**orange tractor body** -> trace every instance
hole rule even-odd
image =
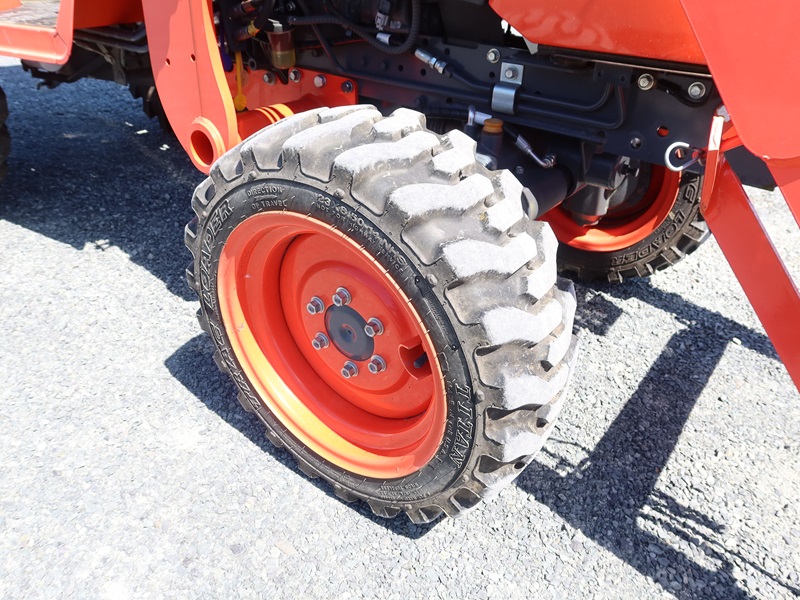
[[[206,327],[218,348],[219,363],[239,385],[241,404],[264,419],[272,438],[290,447],[304,467],[331,480],[341,498],[363,498],[383,517],[404,511],[417,523],[464,511],[527,465],[558,413],[569,370],[557,361],[573,359],[571,288],[545,273],[548,285],[514,283],[522,270],[539,268],[534,257],[550,251],[549,222],[560,244],[559,269],[585,279],[648,276],[689,254],[712,231],[796,385],[800,386],[800,294],[741,185],[778,186],[800,226],[800,122],[797,118],[800,14],[793,1],[623,0],[364,0],[344,3],[337,0],[0,0],[0,54],[22,59],[23,67],[52,87],[87,75],[125,83],[170,127],[196,167],[210,176],[192,200],[199,221],[187,229],[187,243],[195,256],[188,283],[201,295]],[[351,336],[374,336],[382,321],[345,310],[351,292],[336,290],[333,309],[315,295],[306,306],[296,296],[310,280],[327,280],[322,262],[292,257],[296,272],[281,276],[295,240],[305,237],[355,259],[340,272],[358,272],[408,309],[392,327],[417,326],[417,342],[400,343],[403,389],[424,390],[415,410],[397,412],[370,390],[351,393],[360,368],[382,378],[392,368],[383,357],[349,352],[349,342],[332,331],[305,331],[323,309],[339,314]],[[335,217],[350,212],[388,222],[373,239],[416,239],[396,256],[414,256],[431,310],[397,279],[405,259],[393,262],[356,239],[365,226],[360,216],[342,235]],[[212,256],[229,201],[252,180],[261,211],[235,228],[220,256]],[[457,344],[440,345],[438,323],[468,326],[471,318],[483,328],[470,347],[458,333],[472,377],[448,384]],[[291,177],[316,193],[300,216],[269,216]],[[510,304],[475,316],[458,295],[497,279],[497,298]],[[298,314],[256,310],[262,292],[277,280],[295,282],[280,295],[301,307]],[[463,231],[473,231],[476,250],[488,240],[499,245],[475,252],[473,262],[458,263]],[[477,223],[462,230],[454,214],[469,214],[475,200],[486,203]],[[251,275],[237,270],[239,263],[263,269],[256,291],[244,293]],[[518,348],[498,374],[485,365],[508,347]],[[411,480],[448,463],[452,469],[431,478],[430,491]],[[308,333],[317,352],[335,346],[343,355],[323,360],[302,344]],[[480,268],[494,253],[508,253],[508,266]],[[376,168],[389,174],[360,196],[359,185],[376,177]],[[515,399],[523,388],[556,400]],[[538,379],[527,371],[528,352],[536,360]],[[202,294],[219,277],[218,298]],[[247,323],[264,334],[240,338]],[[543,334],[533,324],[553,313]],[[388,199],[380,210],[369,199],[381,194]],[[377,292],[369,309],[378,314],[381,296]],[[341,379],[332,365],[345,358]],[[432,225],[416,225],[426,210]],[[364,477],[386,480],[369,488]],[[434,270],[450,260],[447,276]],[[436,237],[450,226],[454,237]],[[489,287],[476,298],[492,297]],[[366,102],[381,110],[354,106]]]

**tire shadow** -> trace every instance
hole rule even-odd
[[[591,288],[621,300],[634,297],[673,314],[688,327],[674,335],[595,447],[583,450],[587,456],[575,466],[558,457],[558,439],[551,439],[543,451],[556,466],[552,468],[535,461],[516,482],[518,487],[536,498],[589,538],[659,584],[668,592],[681,599],[714,598],[729,600],[752,598],[733,578],[733,557],[758,571],[795,596],[800,590],[767,571],[747,556],[725,547],[719,540],[724,528],[707,516],[679,503],[676,499],[656,489],[657,480],[675,448],[689,416],[730,341],[735,337],[750,349],[777,360],[774,349],[766,336],[686,301],[679,296],[655,289],[645,280],[622,285],[601,285]],[[619,308],[601,296],[596,296],[578,308],[577,326],[602,335],[619,316]],[[698,553],[683,552],[650,531],[657,526],[685,549],[694,547]],[[605,324],[601,318],[603,307],[609,308]],[[702,353],[703,361],[691,360]],[[647,529],[637,523],[647,523]]]
[[[202,333],[187,342],[165,361],[165,365],[172,375],[190,392],[227,423],[236,429],[262,451],[268,454],[288,469],[309,481],[334,501],[341,502],[363,517],[395,534],[412,539],[419,539],[432,530],[439,521],[426,525],[416,525],[407,520],[403,514],[394,519],[386,519],[376,516],[365,502],[345,503],[335,496],[330,485],[320,478],[310,478],[300,470],[293,456],[285,449],[276,447],[266,438],[264,425],[255,415],[245,412],[238,401],[236,387],[228,376],[219,371],[212,358],[214,348],[210,338]]]

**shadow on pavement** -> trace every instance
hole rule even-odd
[[[220,372],[212,358],[214,348],[209,336],[202,334],[190,340],[169,357],[165,364],[172,375],[211,410],[217,414],[259,448],[269,454],[287,468],[309,480],[334,500],[341,501],[334,494],[329,484],[321,479],[310,479],[300,470],[291,454],[286,449],[274,447],[266,438],[263,425],[257,417],[244,411],[236,398],[236,388],[227,375]],[[346,505],[364,517],[396,534],[412,539],[418,539],[435,527],[438,521],[427,525],[413,525],[403,515],[393,519],[384,519],[374,515],[368,505],[362,502],[355,502]]]
[[[658,478],[673,451],[694,406],[732,338],[737,336],[744,345],[771,358],[777,358],[766,336],[715,313],[688,303],[679,296],[654,289],[647,280],[616,286],[599,285],[594,288],[619,299],[633,297],[670,312],[688,326],[673,336],[614,421],[594,448],[585,450],[587,457],[576,466],[559,460],[556,451],[559,441],[552,439],[544,450],[558,465],[553,468],[534,462],[517,481],[517,485],[543,503],[590,539],[604,547],[679,598],[714,597],[729,600],[751,598],[733,578],[733,556],[755,568],[793,594],[800,594],[800,590],[778,579],[748,558],[722,546],[715,538],[723,529],[709,517],[682,505],[669,496],[655,489]],[[576,324],[601,336],[619,316],[619,309],[601,296],[595,296],[584,306],[579,304]],[[705,555],[696,560],[638,525],[636,520],[648,520]],[[608,325],[598,318],[607,307]],[[690,359],[702,352],[702,362]],[[716,570],[700,564],[719,564]]]

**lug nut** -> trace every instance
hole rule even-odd
[[[371,338],[380,335],[384,332],[384,328],[380,320],[372,316],[367,322],[364,329],[366,335]]]
[[[318,297],[314,296],[309,302],[306,307],[309,314],[313,315],[318,314],[323,312],[325,308],[324,302]]]
[[[368,365],[368,370],[373,374],[377,374],[386,370],[387,366],[386,361],[382,357],[378,355],[372,356]]]
[[[329,341],[327,336],[319,331],[315,336],[311,342],[314,349],[319,351],[329,346]]]
[[[702,98],[706,93],[706,86],[701,82],[695,82],[690,85],[688,89],[688,93],[691,98],[696,100]]]
[[[342,377],[346,379],[357,376],[359,372],[357,365],[351,361],[347,361],[344,365],[341,372]]]
[[[333,303],[337,306],[349,305],[352,299],[351,295],[348,290],[340,286],[335,292],[332,297]]]

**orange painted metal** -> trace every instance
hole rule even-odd
[[[549,2],[531,2],[520,0],[490,0],[490,4],[495,11],[530,42],[580,50],[686,63],[704,64],[703,54],[679,0],[560,0]],[[731,2],[715,2],[711,0],[696,0],[701,3],[715,4],[722,10],[735,11]]]
[[[641,202],[646,208],[643,212],[617,217],[610,215],[604,218],[595,226],[584,226],[576,223],[566,211],[558,207],[545,214],[542,219],[550,224],[558,240],[570,246],[583,250],[599,252],[611,252],[621,250],[641,241],[656,230],[664,221],[674,206],[679,190],[680,174],[670,171],[663,167],[654,167],[650,188]]]
[[[74,0],[75,4],[74,11],[74,25],[75,29],[91,28],[112,25],[140,22],[144,20],[141,0]]]
[[[681,0],[704,53],[715,82],[743,143],[750,151],[764,158],[785,160],[800,157],[800,119],[795,118],[800,94],[800,78],[797,74],[800,63],[800,44],[796,43],[800,27],[800,13],[796,0],[771,0],[765,3],[752,0],[717,2],[706,0]]]
[[[406,295],[380,264],[355,242],[335,228],[307,216],[282,211],[261,213],[245,220],[233,230],[223,249],[218,272],[218,295],[221,314],[235,356],[269,410],[301,442],[323,458],[353,473],[383,479],[402,477],[418,471],[432,459],[444,435],[447,411],[443,377],[435,349],[422,321]],[[376,316],[384,325],[383,333],[374,337],[374,352],[385,358],[386,370],[377,374],[369,373],[365,359],[349,357],[333,343],[333,334],[327,330],[326,314],[310,314],[305,307],[315,295],[331,306],[331,295],[342,285],[352,296],[349,306],[366,320]],[[311,343],[317,332],[327,332],[332,341],[326,349],[315,350]],[[360,374],[345,380],[340,371],[349,358],[357,362]],[[430,361],[424,368],[415,368],[412,362],[425,352]],[[351,331],[350,336],[367,335],[362,331]]]
[[[34,26],[7,22],[3,22],[0,14],[0,54],[22,59],[53,64],[63,64],[69,59],[72,45],[74,26],[74,0],[61,0],[58,15],[55,27]]]
[[[21,5],[20,0],[0,0],[0,11],[10,10],[10,9],[19,7]]]
[[[706,176],[703,188],[701,210],[705,219],[793,381],[800,389],[800,293],[770,240],[734,171],[724,158],[723,150],[732,147],[733,143],[722,144],[724,124],[722,117],[715,117],[706,158]]]
[[[233,102],[226,80],[215,35],[210,2],[206,0],[144,0],[143,5],[152,68],[162,105],[176,136],[198,169],[207,173],[212,163],[226,150],[240,142]]]

